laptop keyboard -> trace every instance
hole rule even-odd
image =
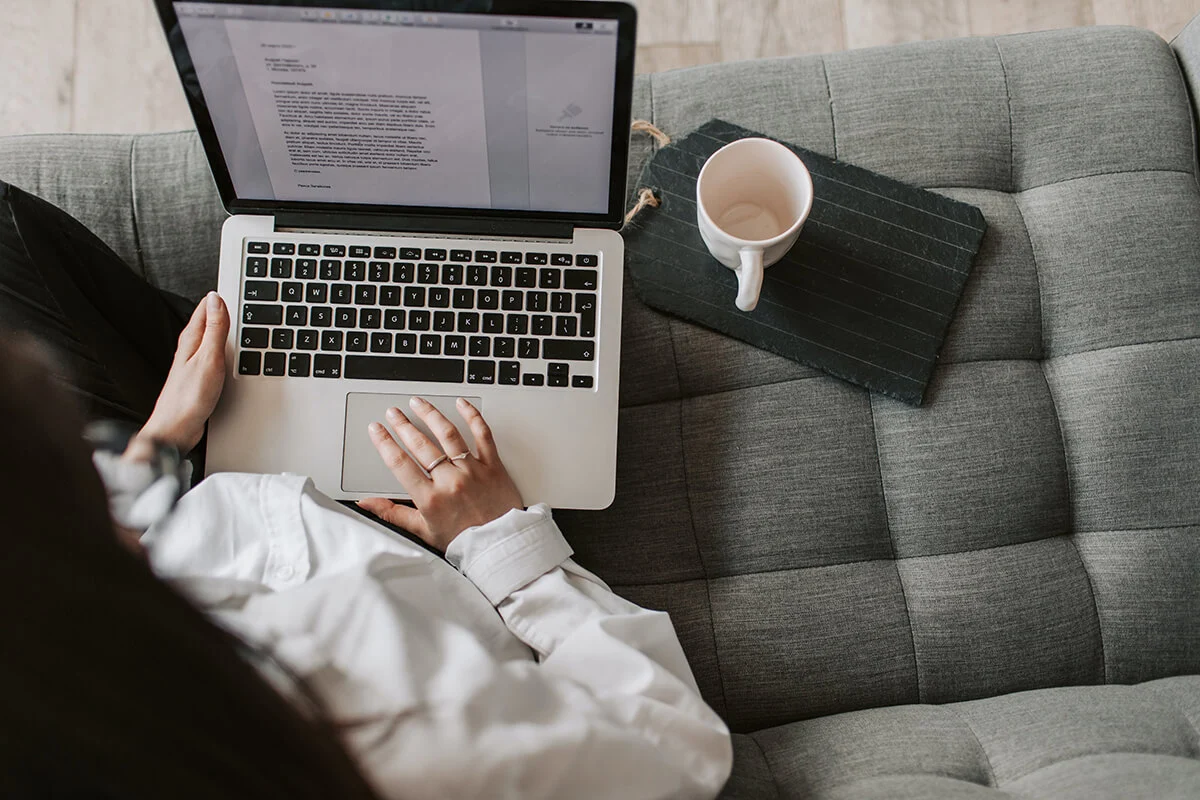
[[[535,249],[489,250],[400,247],[274,239],[245,242],[237,367],[239,374],[301,378],[393,380],[542,387],[593,388],[595,375],[599,269],[598,254]]]

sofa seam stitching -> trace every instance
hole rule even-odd
[[[131,220],[131,227],[133,236],[135,251],[142,278],[149,281],[141,244],[138,221],[136,176],[135,165],[135,153],[137,141],[137,135],[130,136],[129,159],[130,206]]]
[[[948,705],[941,706],[959,720],[969,732],[974,740],[983,758],[988,771],[989,787],[998,788],[998,784],[995,772],[994,767],[986,750],[983,746],[978,734],[970,722],[958,709]]]
[[[1086,179],[1118,175],[1148,173],[1162,173],[1183,175],[1195,179],[1192,170],[1160,167],[1121,169],[1090,173],[1048,181],[1044,183],[1028,186],[1018,191],[1007,191],[993,187],[964,184],[958,185],[944,185],[924,186],[918,187],[930,191],[938,192],[945,190],[964,189],[1011,194],[1022,194],[1035,190]]]
[[[838,150],[836,134],[836,124],[830,79],[828,74],[826,57],[823,55],[820,57],[827,94],[830,113],[831,125],[831,135],[833,143],[833,157],[836,162],[838,159]]]
[[[746,736],[756,745],[772,783],[775,793],[775,798],[782,798],[783,794],[770,761],[765,753],[765,749],[755,736],[753,731]]]
[[[688,473],[684,427],[683,408],[684,400],[681,396],[676,402],[678,411],[678,426],[680,442],[681,468],[685,494],[687,501],[690,527],[705,590],[705,598],[708,612],[714,659],[717,671],[723,707],[726,715],[730,713],[716,631],[707,566],[698,539],[692,495]],[[677,384],[681,388],[682,384],[673,328],[671,319],[665,320],[671,349]]]
[[[917,688],[917,703],[922,702],[922,684],[918,658],[915,643],[915,631],[903,577],[899,568],[899,561],[895,541],[890,522],[890,511],[885,487],[882,475],[882,465],[877,424],[872,396],[868,392],[867,401],[871,420],[873,437],[876,453],[876,466],[885,517],[885,526],[892,555],[891,562],[895,569],[905,611],[910,635],[910,645],[912,651]]]
[[[1012,193],[1016,190],[1014,177],[1015,171],[1015,159],[1014,132],[1011,93],[1006,65],[1000,47],[998,38],[993,36],[993,43],[1001,68],[1006,97],[1010,138],[1008,191]]]

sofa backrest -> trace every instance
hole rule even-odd
[[[740,731],[846,710],[901,703],[953,701],[1053,685],[1136,681],[1200,670],[1200,210],[1190,112],[1179,67],[1166,43],[1144,30],[1094,28],[992,39],[983,38],[691,69],[638,79],[634,114],[679,137],[714,115],[978,205],[990,225],[923,408],[911,408],[644,307],[626,287],[617,501],[605,512],[558,512],[579,559],[635,601],[670,611],[705,696]],[[0,177],[49,198],[94,227],[131,265],[159,284],[194,297],[213,285],[221,211],[195,135],[185,133],[131,137],[25,137],[0,141]],[[652,150],[649,138],[635,136],[629,189]]]

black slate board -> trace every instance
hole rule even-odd
[[[987,224],[977,208],[787,143],[802,159],[813,177],[814,206],[797,242],[785,258],[766,270],[759,305],[750,313],[735,308],[736,275],[707,253],[696,226],[695,182],[701,166],[714,151],[734,140],[760,134],[721,120],[712,120],[682,139],[659,150],[643,172],[639,186],[652,188],[662,205],[643,209],[625,228],[626,260],[637,294],[646,304],[909,404],[920,405]]]

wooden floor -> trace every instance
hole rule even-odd
[[[709,63],[771,56],[819,53],[916,40],[975,35],[990,35],[1090,24],[1136,25],[1171,39],[1200,8],[1200,0],[640,0],[638,71],[650,72]],[[0,0],[5,23],[0,33],[0,134],[43,132],[139,132],[191,128],[192,124],[150,0]]]

